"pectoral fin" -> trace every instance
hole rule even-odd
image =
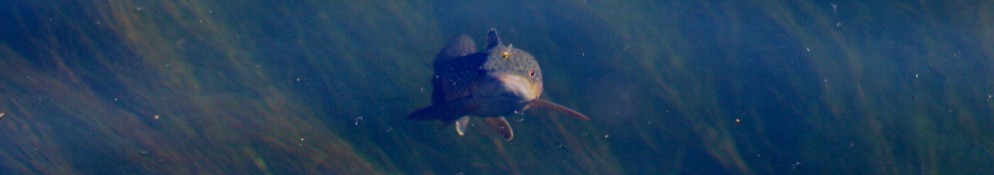
[[[485,122],[495,131],[502,135],[507,141],[509,141],[513,139],[513,131],[505,117],[499,117],[495,118],[484,118]]]
[[[408,115],[408,119],[417,120],[426,120],[439,119],[448,122],[454,121],[459,118],[479,109],[480,105],[471,97],[465,97],[454,100],[437,104],[423,108],[417,110]]]
[[[455,121],[455,126],[456,130],[458,134],[458,135],[463,136],[466,129],[469,124],[469,119],[471,118],[464,116]]]
[[[563,113],[568,115],[574,117],[584,120],[589,120],[589,118],[583,114],[568,108],[560,105],[553,102],[541,99],[535,99],[528,104],[525,108],[534,108],[544,110],[555,111]]]

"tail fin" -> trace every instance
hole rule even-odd
[[[448,122],[454,121],[460,117],[470,113],[479,109],[480,105],[470,97],[465,97],[458,99],[442,103],[436,104],[423,108],[417,110],[408,115],[408,119],[415,120],[430,120],[439,119]]]

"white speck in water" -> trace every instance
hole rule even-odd
[[[117,98],[112,99],[116,102],[117,101],[119,101],[119,99]]]
[[[302,142],[306,140],[302,137],[303,138],[300,138],[301,143]]]
[[[952,109],[948,109],[948,112],[951,113],[954,111]]]
[[[604,135],[604,138],[609,138],[609,135],[605,134],[607,135]]]
[[[98,25],[102,24],[102,22],[100,21],[96,21],[97,26]]]
[[[420,92],[423,93],[424,92],[424,88],[422,88],[424,87],[420,88]]]
[[[213,14],[213,11],[210,9],[208,10],[209,14]]]
[[[988,94],[988,99],[990,99],[994,98],[994,95]]]
[[[761,157],[761,154],[756,154],[756,157]]]
[[[516,121],[518,122],[522,122],[526,119],[523,118],[521,118]]]
[[[800,163],[802,162],[797,161],[799,162],[795,162],[792,166],[792,169],[796,169],[797,166],[802,164]]]
[[[652,122],[650,121],[647,122],[648,125],[652,125]]]
[[[139,12],[140,12],[144,9],[141,7],[136,7],[135,10]]]
[[[849,148],[851,149],[854,145],[854,142],[851,142],[848,147]]]
[[[0,118],[2,118],[5,114],[6,113],[0,113]]]
[[[203,20],[202,19],[197,21],[200,23],[203,24]]]
[[[385,131],[390,132],[394,130],[392,127],[388,127]]]
[[[837,27],[841,27],[842,25],[842,23],[840,22],[836,22],[835,26]]]
[[[513,110],[514,114],[519,115],[523,115],[523,112],[518,110],[514,110],[514,112]]]
[[[355,120],[355,126],[358,126],[360,122],[361,120],[362,122],[363,118],[364,117],[360,116]]]
[[[581,56],[585,56],[585,53],[581,52],[581,54],[580,52]]]
[[[48,18],[49,21],[52,21],[54,19],[52,18]]]
[[[916,73],[914,76],[915,78],[919,78],[919,74]]]
[[[160,115],[154,115],[153,119],[156,120],[158,120],[160,117]]]
[[[828,79],[823,79],[823,82],[827,83],[828,81]]]
[[[833,13],[837,13],[837,11],[838,5],[833,3],[831,4],[830,4],[833,10]]]
[[[810,48],[806,48],[807,53],[808,52],[811,52],[811,49]]]
[[[260,68],[261,66],[257,64],[255,66],[256,68]]]
[[[144,155],[148,154],[148,151],[146,150],[142,150],[138,152],[140,153],[138,154]]]
[[[296,80],[298,82],[302,81],[301,80],[301,78],[297,77]]]

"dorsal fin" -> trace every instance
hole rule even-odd
[[[497,29],[491,28],[489,32],[488,31],[487,45],[486,49],[490,49],[496,47],[500,45],[502,45],[502,43],[496,30]]]
[[[469,36],[464,35],[460,35],[455,39],[451,41],[447,45],[447,46],[440,51],[435,60],[445,60],[457,58],[464,56],[469,55],[476,52],[476,46],[473,41]]]

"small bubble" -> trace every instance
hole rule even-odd
[[[604,135],[604,138],[609,138],[609,135]]]
[[[297,77],[296,80],[298,82],[302,81],[301,80],[301,78]]]
[[[156,120],[158,120],[160,117],[160,115],[154,115],[153,119]]]
[[[811,52],[811,49],[810,48],[806,48],[807,53],[808,52]]]
[[[116,102],[117,101],[119,101],[119,99],[117,98],[112,99]]]

